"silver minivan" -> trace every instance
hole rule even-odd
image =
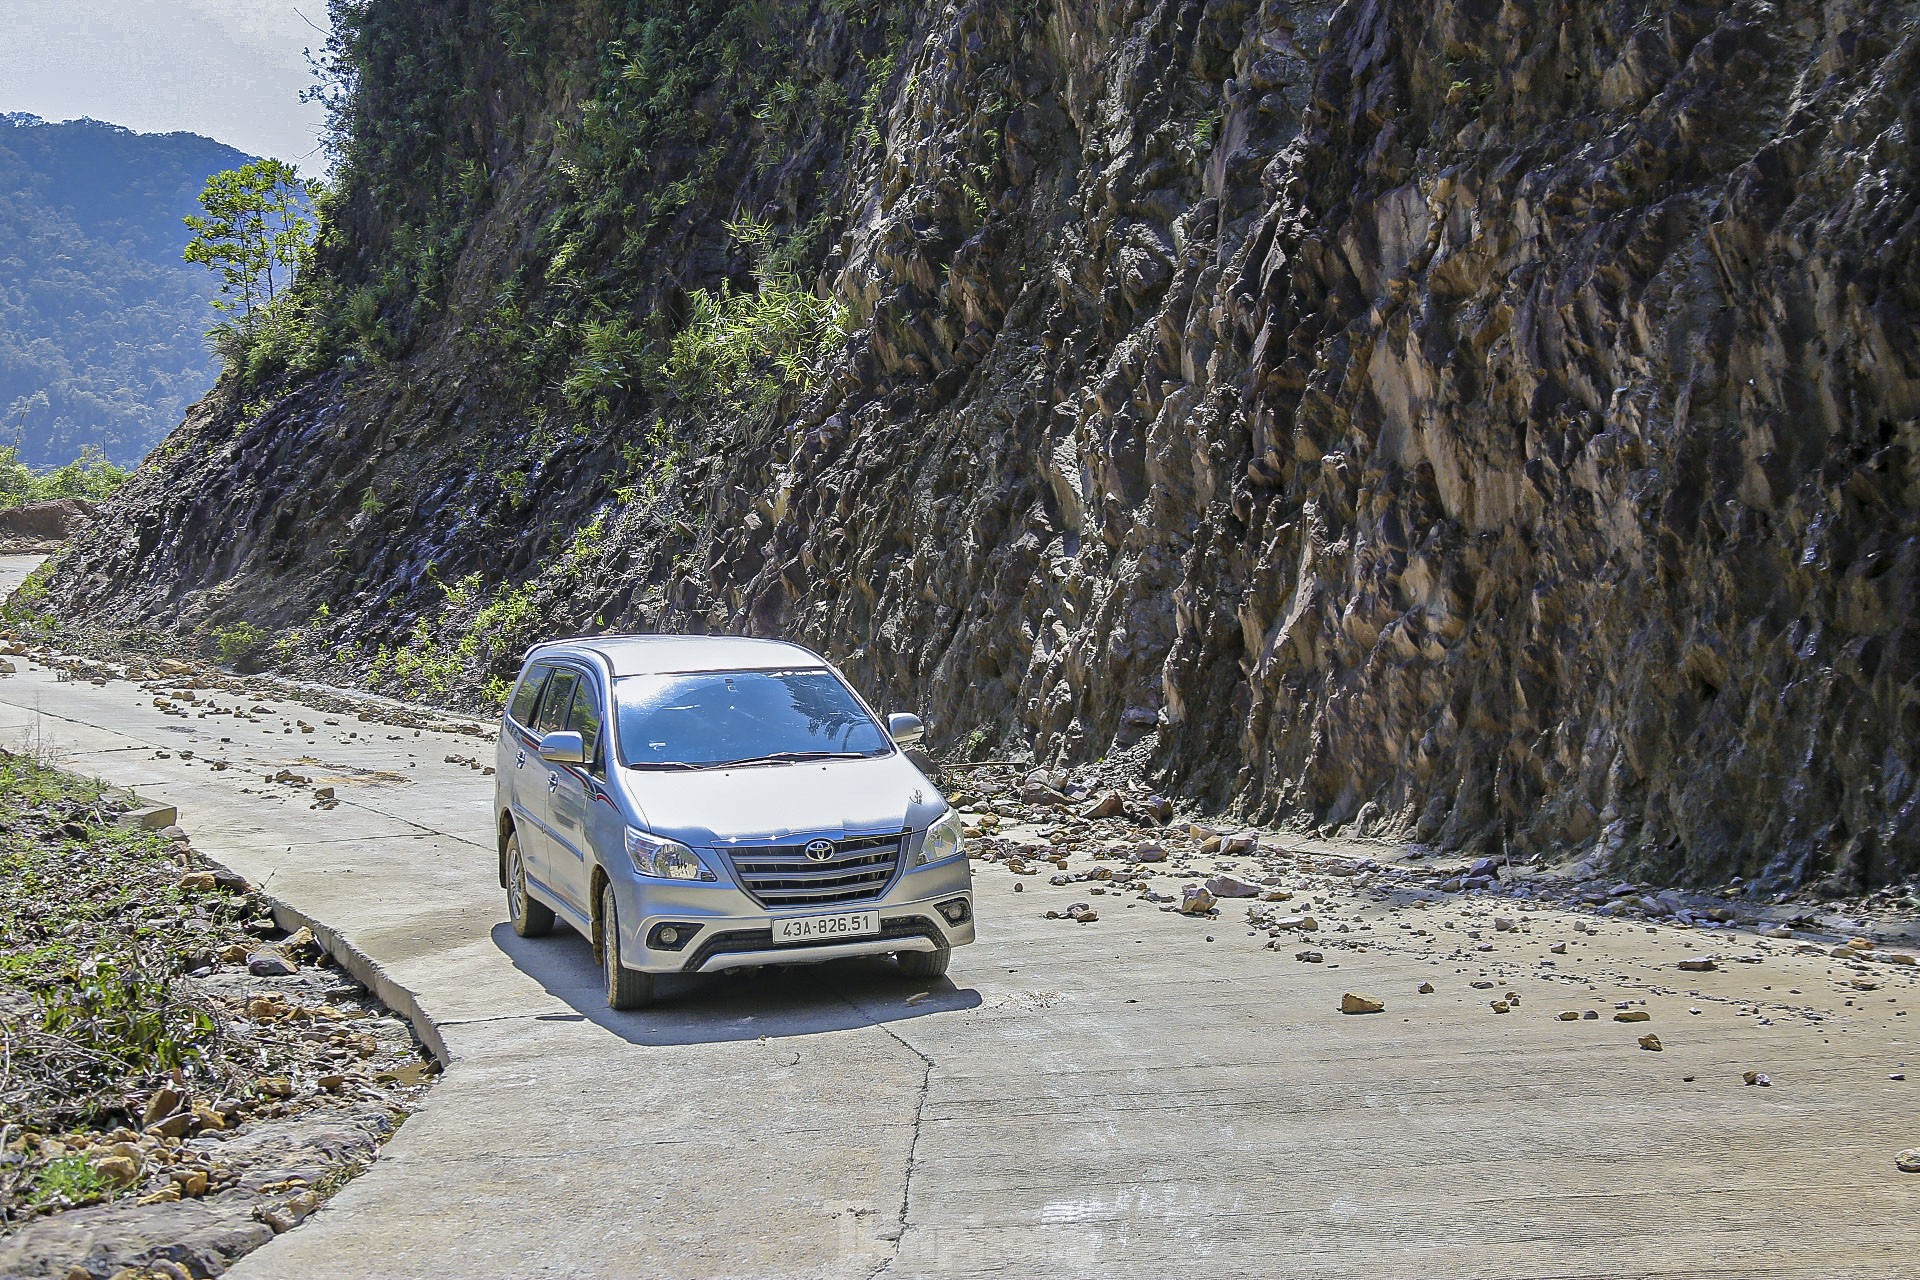
[[[553,642],[530,649],[503,716],[495,767],[500,875],[512,927],[522,937],[545,935],[559,919],[590,939],[604,970],[608,1005],[618,1010],[650,1003],[657,975],[889,954],[913,977],[944,974],[952,948],[975,940],[972,883],[958,816],[903,750],[922,733],[914,715],[878,717],[823,658],[797,644],[735,637],[616,636]]]

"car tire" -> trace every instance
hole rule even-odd
[[[951,956],[951,947],[942,946],[933,952],[913,951],[897,953],[897,959],[902,973],[907,976],[921,979],[942,977],[947,972]]]
[[[652,1003],[655,995],[655,975],[630,969],[622,962],[617,906],[611,883],[602,885],[601,896],[602,920],[602,954],[607,1003],[613,1011],[627,1011],[642,1008]]]
[[[548,936],[553,930],[556,918],[551,908],[533,898],[528,889],[524,862],[516,832],[510,830],[502,853],[506,863],[507,897],[509,922],[516,935],[525,938]]]

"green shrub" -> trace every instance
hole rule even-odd
[[[107,459],[101,450],[94,446],[85,446],[79,458],[58,468],[38,472],[19,461],[18,449],[0,446],[0,509],[8,509],[29,503],[61,499],[106,500],[125,482],[130,473]]]
[[[128,1073],[187,1070],[204,1064],[203,1044],[216,1030],[210,1016],[181,998],[163,963],[134,950],[115,957],[90,957],[67,978],[36,993],[43,1029],[82,1049],[102,1084]]]
[[[51,629],[54,619],[43,609],[49,594],[48,584],[51,579],[55,561],[48,560],[34,569],[10,595],[0,600],[0,621],[13,626],[37,629]]]
[[[386,659],[386,667],[404,695],[411,698],[443,699],[450,693],[464,671],[463,658],[478,647],[478,638],[470,633],[463,637],[459,646],[449,649],[436,639],[425,617],[416,620],[405,644],[390,651],[384,647],[380,652]]]
[[[249,622],[243,621],[215,631],[213,636],[217,658],[222,664],[232,665],[256,656],[266,649],[272,638],[269,632]]]
[[[341,323],[345,333],[359,350],[370,358],[379,359],[385,358],[395,346],[393,336],[382,315],[382,299],[376,290],[362,287],[349,296],[341,312]]]
[[[736,294],[724,281],[717,291],[698,289],[690,295],[691,319],[674,341],[666,370],[691,400],[712,399],[740,409],[762,409],[789,388],[806,389],[818,376],[828,355],[845,341],[846,308],[805,288],[792,263],[805,249],[801,237],[780,241],[766,224],[747,218],[728,225],[730,235],[755,255],[755,291]]]
[[[625,315],[589,321],[579,329],[579,350],[561,388],[570,406],[577,410],[590,409],[604,416],[612,396],[633,386],[648,374],[654,362],[645,335],[632,329]]]

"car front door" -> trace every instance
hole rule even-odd
[[[524,796],[523,805],[531,821],[532,839],[522,837],[522,850],[530,874],[551,897],[556,896],[565,901],[565,894],[555,882],[558,859],[552,825],[552,798],[562,766],[551,764],[538,755],[537,742],[547,734],[564,729],[580,678],[578,671],[554,666],[547,677],[533,725],[524,765],[515,770],[525,781],[516,785],[515,796]]]
[[[599,682],[590,675],[579,676],[564,729],[580,734],[585,748],[585,766],[548,766],[556,771],[550,794],[550,831],[553,842],[551,883],[575,910],[591,916],[591,885],[594,860],[592,831],[596,819],[595,806],[613,809],[605,791],[606,771],[605,719]]]

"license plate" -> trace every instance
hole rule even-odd
[[[773,940],[777,943],[826,942],[859,938],[877,934],[881,931],[880,919],[876,911],[845,914],[779,918],[773,921]]]

